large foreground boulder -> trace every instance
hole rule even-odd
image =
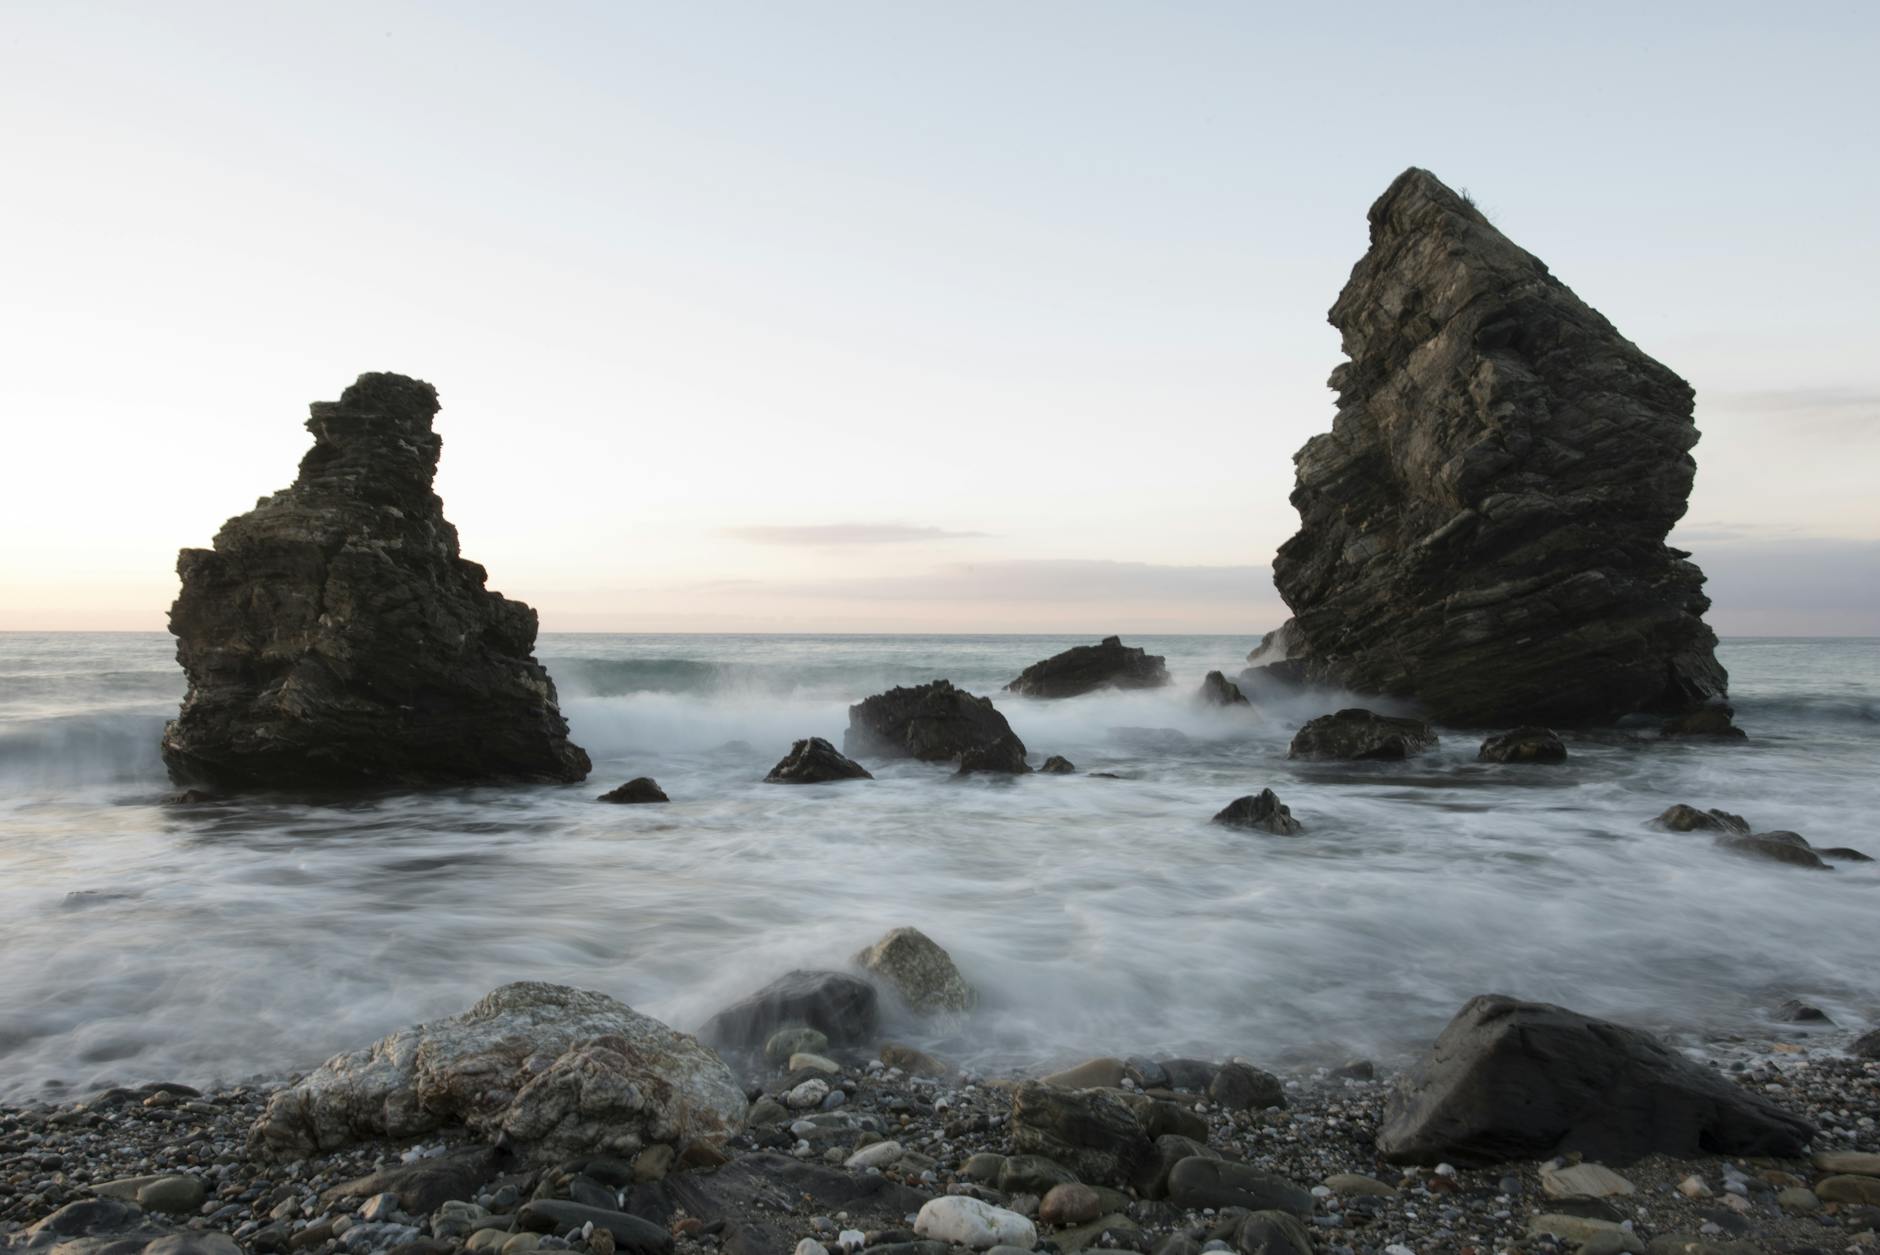
[[[700,1037],[714,1046],[747,1049],[761,1048],[775,1031],[786,1026],[805,1026],[822,1033],[830,1044],[861,1045],[873,1038],[880,1020],[876,987],[864,980],[840,972],[796,970],[783,975],[761,989],[715,1014],[699,1031]]]
[[[485,568],[460,556],[458,537],[432,487],[442,442],[431,426],[439,405],[432,385],[397,374],[364,374],[334,402],[314,403],[306,426],[315,438],[293,485],[225,523],[210,549],[183,549],[177,564],[183,586],[169,616],[189,688],[180,713],[164,730],[161,753],[174,780],[231,789],[582,780],[591,768],[587,754],[570,742],[553,683],[532,654],[537,631],[536,612],[487,589]]]
[[[289,1159],[370,1139],[407,1139],[450,1125],[464,1125],[536,1162],[557,1163],[585,1155],[629,1156],[650,1145],[720,1144],[743,1128],[746,1106],[742,1090],[718,1055],[695,1040],[602,994],[539,982],[519,982],[497,988],[464,1014],[403,1029],[362,1050],[336,1056],[299,1083],[273,1094],[250,1139],[255,1150]]]
[[[1402,1079],[1391,1097],[1376,1141],[1386,1158],[1396,1162],[1486,1164],[1516,1159],[1541,1159],[1576,1151],[1601,1162],[1627,1162],[1648,1154],[1796,1157],[1815,1132],[1810,1125],[1642,1032],[1545,1004],[1486,994],[1472,999],[1446,1028],[1423,1063]]]
[[[1077,646],[1025,668],[1019,676],[1004,686],[1005,690],[1028,696],[1047,698],[1070,697],[1106,688],[1137,689],[1158,687],[1170,683],[1163,656],[1148,655],[1143,648],[1125,646],[1113,635],[1094,645]]]
[[[1429,171],[1411,168],[1370,208],[1371,246],[1329,313],[1350,359],[1332,373],[1339,407],[1330,432],[1312,438],[1295,457],[1300,531],[1277,552],[1273,579],[1296,617],[1281,635],[1288,673],[1355,691],[1414,700],[1442,722],[1476,725],[1605,721],[1639,710],[1673,713],[1693,709],[1726,692],[1698,567],[1663,542],[1685,509],[1695,472],[1692,389],[1640,350]]]
[[[1434,747],[1439,741],[1430,725],[1419,720],[1381,715],[1359,708],[1351,708],[1313,719],[1299,729],[1289,747],[1288,757],[1311,760],[1401,760]]]
[[[1022,770],[1026,748],[990,700],[957,688],[943,678],[917,687],[896,687],[849,707],[850,723],[844,738],[844,751],[851,756],[909,757],[932,762],[966,761],[970,754],[972,770]]]

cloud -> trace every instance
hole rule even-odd
[[[1714,603],[1707,617],[1721,633],[1822,633],[1859,636],[1880,634],[1880,540],[1852,538],[1788,538],[1776,536],[1765,539],[1737,539],[1690,543],[1694,559],[1707,575],[1706,591]]]
[[[1719,407],[1736,410],[1780,413],[1842,411],[1865,411],[1880,418],[1880,392],[1854,388],[1796,387],[1794,388],[1720,393],[1711,403]]]
[[[757,525],[723,529],[723,535],[757,544],[812,547],[908,543],[985,537],[987,533],[972,531],[952,531],[936,527],[889,524],[848,523],[813,525]]]
[[[1058,602],[1062,601],[1227,603],[1244,603],[1273,598],[1270,570],[1264,565],[1221,565],[1193,566],[1093,559],[1015,559],[985,562],[948,564],[922,574],[883,576],[773,585],[772,591],[806,597],[893,601]]]

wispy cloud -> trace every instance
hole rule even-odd
[[[800,596],[866,600],[971,601],[1018,602],[1084,600],[1119,602],[1196,602],[1237,603],[1272,597],[1270,571],[1266,566],[1244,565],[1193,566],[1093,559],[1016,559],[986,562],[948,564],[920,574],[871,577],[774,585],[775,590]]]
[[[723,535],[757,544],[810,547],[912,543],[985,537],[987,533],[975,531],[957,531],[928,526],[874,523],[840,523],[815,525],[757,525],[723,529]]]

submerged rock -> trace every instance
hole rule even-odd
[[[1262,830],[1279,835],[1296,835],[1304,830],[1303,825],[1293,818],[1289,809],[1271,789],[1263,789],[1259,794],[1238,798],[1214,816],[1212,822],[1231,827]]]
[[[1015,736],[990,745],[973,747],[961,755],[957,774],[991,773],[1016,775],[1029,773],[1031,769],[1026,760],[1026,750]]]
[[[962,976],[948,953],[916,928],[904,927],[892,930],[873,945],[856,954],[854,962],[895,989],[912,1010],[923,1013],[971,1011],[978,998]]]
[[[779,1028],[803,1025],[823,1033],[828,1043],[841,1046],[864,1043],[875,1035],[879,1017],[877,992],[868,982],[841,972],[794,970],[715,1015],[699,1031],[701,1039],[721,1047],[755,1048],[764,1045]]]
[[[1654,826],[1675,832],[1716,831],[1746,834],[1750,832],[1750,824],[1741,816],[1717,809],[1701,810],[1685,804],[1675,804],[1651,821]]]
[[[1198,694],[1198,699],[1205,704],[1219,706],[1250,705],[1249,700],[1235,683],[1228,680],[1221,671],[1210,671],[1205,677]]]
[[[1667,739],[1711,738],[1745,740],[1748,734],[1733,724],[1733,711],[1728,705],[1708,705],[1697,710],[1667,720],[1661,727],[1661,735]]]
[[[1484,741],[1478,753],[1478,761],[1505,763],[1558,763],[1566,761],[1568,755],[1564,743],[1559,736],[1549,729],[1531,725],[1491,736]]]
[[[670,799],[650,776],[633,779],[598,797],[598,801],[621,804],[668,803]]]
[[[1163,656],[1148,655],[1143,648],[1125,646],[1113,635],[1095,645],[1077,646],[1025,668],[1018,677],[1004,686],[1006,691],[1041,698],[1065,698],[1107,688],[1134,689],[1158,687],[1170,683]]]
[[[1288,758],[1336,760],[1401,760],[1434,747],[1439,741],[1430,725],[1420,720],[1380,715],[1361,708],[1351,708],[1315,718],[1302,727],[1291,742]]]
[[[1789,830],[1740,835],[1726,835],[1718,838],[1717,844],[1726,850],[1754,858],[1820,870],[1833,870],[1802,836]]]
[[[534,981],[500,986],[464,1014],[400,1030],[366,1049],[336,1056],[302,1081],[274,1094],[250,1137],[253,1148],[286,1159],[374,1138],[407,1139],[460,1123],[538,1162],[558,1163],[578,1156],[631,1155],[652,1144],[721,1143],[742,1129],[747,1105],[736,1079],[716,1054],[693,1039],[602,994]]]
[[[1444,723],[1603,722],[1640,710],[1678,714],[1725,694],[1699,569],[1664,539],[1684,511],[1695,474],[1692,390],[1683,379],[1648,357],[1458,195],[1425,170],[1410,169],[1399,176],[1370,209],[1371,245],[1329,313],[1350,359],[1331,375],[1339,407],[1330,432],[1312,438],[1295,456],[1300,531],[1277,552],[1273,580],[1296,617],[1280,635],[1289,674],[1355,691],[1411,699]]]
[[[980,751],[980,761],[1023,762],[1026,748],[990,700],[957,688],[942,678],[917,687],[896,687],[849,707],[850,724],[845,735],[844,751],[853,756],[909,757],[932,762],[958,761],[972,751]]]
[[[1075,774],[1076,768],[1068,759],[1059,755],[1052,755],[1045,760],[1043,764],[1038,770],[1043,774]]]
[[[824,738],[812,737],[794,742],[788,755],[776,764],[765,778],[765,782],[801,784],[830,782],[848,779],[872,779],[871,774],[858,763],[844,755]]]
[[[1481,1164],[1582,1152],[1587,1158],[1626,1163],[1648,1154],[1796,1157],[1815,1131],[1805,1122],[1694,1062],[1645,1033],[1554,1006],[1487,994],[1471,1000],[1445,1029],[1422,1064],[1397,1082],[1376,1141],[1386,1158],[1395,1162]]]
[[[570,742],[553,683],[533,655],[538,620],[532,608],[486,589],[486,570],[460,556],[458,538],[431,487],[442,443],[431,427],[439,405],[432,385],[394,374],[365,373],[334,402],[315,402],[307,427],[315,438],[293,485],[225,523],[209,549],[183,549],[177,564],[183,587],[169,615],[189,689],[180,712],[162,734],[162,756],[174,780],[226,788],[428,785],[502,780],[576,781],[590,771],[588,755]]]

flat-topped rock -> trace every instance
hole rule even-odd
[[[957,688],[944,678],[916,687],[896,687],[849,707],[849,725],[844,740],[844,751],[851,756],[905,757],[934,762],[963,762],[970,754],[977,770],[1024,770],[1025,746],[990,700]]]
[[[1312,719],[1300,729],[1290,744],[1288,757],[1313,760],[1402,760],[1434,747],[1439,739],[1429,724],[1417,719],[1381,715],[1362,708],[1350,708]]]
[[[1031,697],[1065,698],[1103,689],[1139,689],[1159,687],[1170,682],[1163,656],[1148,655],[1143,648],[1126,646],[1114,635],[1095,645],[1077,646],[1029,666],[1004,687],[1008,691]]]

